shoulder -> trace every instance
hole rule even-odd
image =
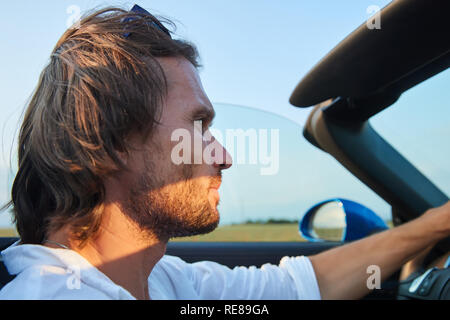
[[[87,285],[78,279],[76,274],[60,267],[50,266],[33,266],[23,270],[10,282],[0,290],[0,299],[5,300],[52,300],[56,299],[63,300],[94,299],[102,300],[111,298],[102,292]]]
[[[220,270],[228,268],[217,263],[208,261],[190,263],[183,260],[178,257],[166,255],[156,264],[151,273],[149,279],[149,286],[151,295],[153,300],[166,299],[178,299],[185,300],[208,299],[219,297],[223,287],[223,284]],[[213,292],[204,288],[209,283],[218,293]]]
[[[212,272],[219,271],[225,271],[223,270],[231,271],[231,269],[221,264],[211,261],[202,261],[190,263],[185,261],[180,258],[175,256],[166,255],[155,265],[155,269],[162,269],[167,272],[171,272],[182,273],[186,276],[191,277],[196,273]]]
[[[171,277],[176,276],[180,277],[181,276],[185,277],[190,275],[191,271],[191,264],[185,261],[180,258],[175,256],[165,255],[158,262],[154,267],[152,271],[151,275],[156,276],[160,276],[162,275]]]
[[[189,265],[189,263],[185,261],[178,257],[169,255],[165,255],[158,261],[157,265],[168,267],[176,267],[181,268],[185,267]]]

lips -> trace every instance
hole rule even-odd
[[[214,189],[218,190],[220,188],[221,184],[221,176],[216,176],[218,177],[214,177],[213,180],[210,185],[210,189]]]
[[[218,205],[220,199],[219,190],[221,183],[220,179],[219,179],[211,183],[209,191],[209,198],[214,208]]]
[[[211,189],[215,189],[218,190],[219,189],[221,184],[219,183],[220,184],[211,185],[210,187]]]

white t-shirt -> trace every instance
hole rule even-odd
[[[165,255],[154,267],[148,279],[150,296],[152,300],[175,299],[188,300],[205,299],[214,300],[225,299],[229,300],[314,299],[320,299],[320,294],[314,271],[310,261],[307,257],[284,257],[278,266],[266,264],[260,268],[252,267],[236,267],[232,269],[217,263],[206,261],[194,263],[187,263],[177,257]],[[0,253],[10,274],[17,276],[0,291],[0,299],[92,299],[96,300],[111,299],[135,299],[128,291],[115,283],[73,250],[48,248],[40,245],[21,245],[17,242]]]

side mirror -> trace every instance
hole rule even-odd
[[[299,230],[302,236],[309,241],[340,241],[345,242],[357,240],[378,232],[388,229],[388,227],[384,221],[370,209],[356,202],[344,199],[337,198],[324,201],[317,204],[308,210],[302,219],[299,224]]]

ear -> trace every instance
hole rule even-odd
[[[141,146],[142,144],[140,141],[140,136],[135,134],[134,135],[130,135],[127,137],[125,137],[121,143],[116,145],[114,148],[115,153],[123,165],[127,167],[130,163],[130,158],[138,148],[138,146]]]

